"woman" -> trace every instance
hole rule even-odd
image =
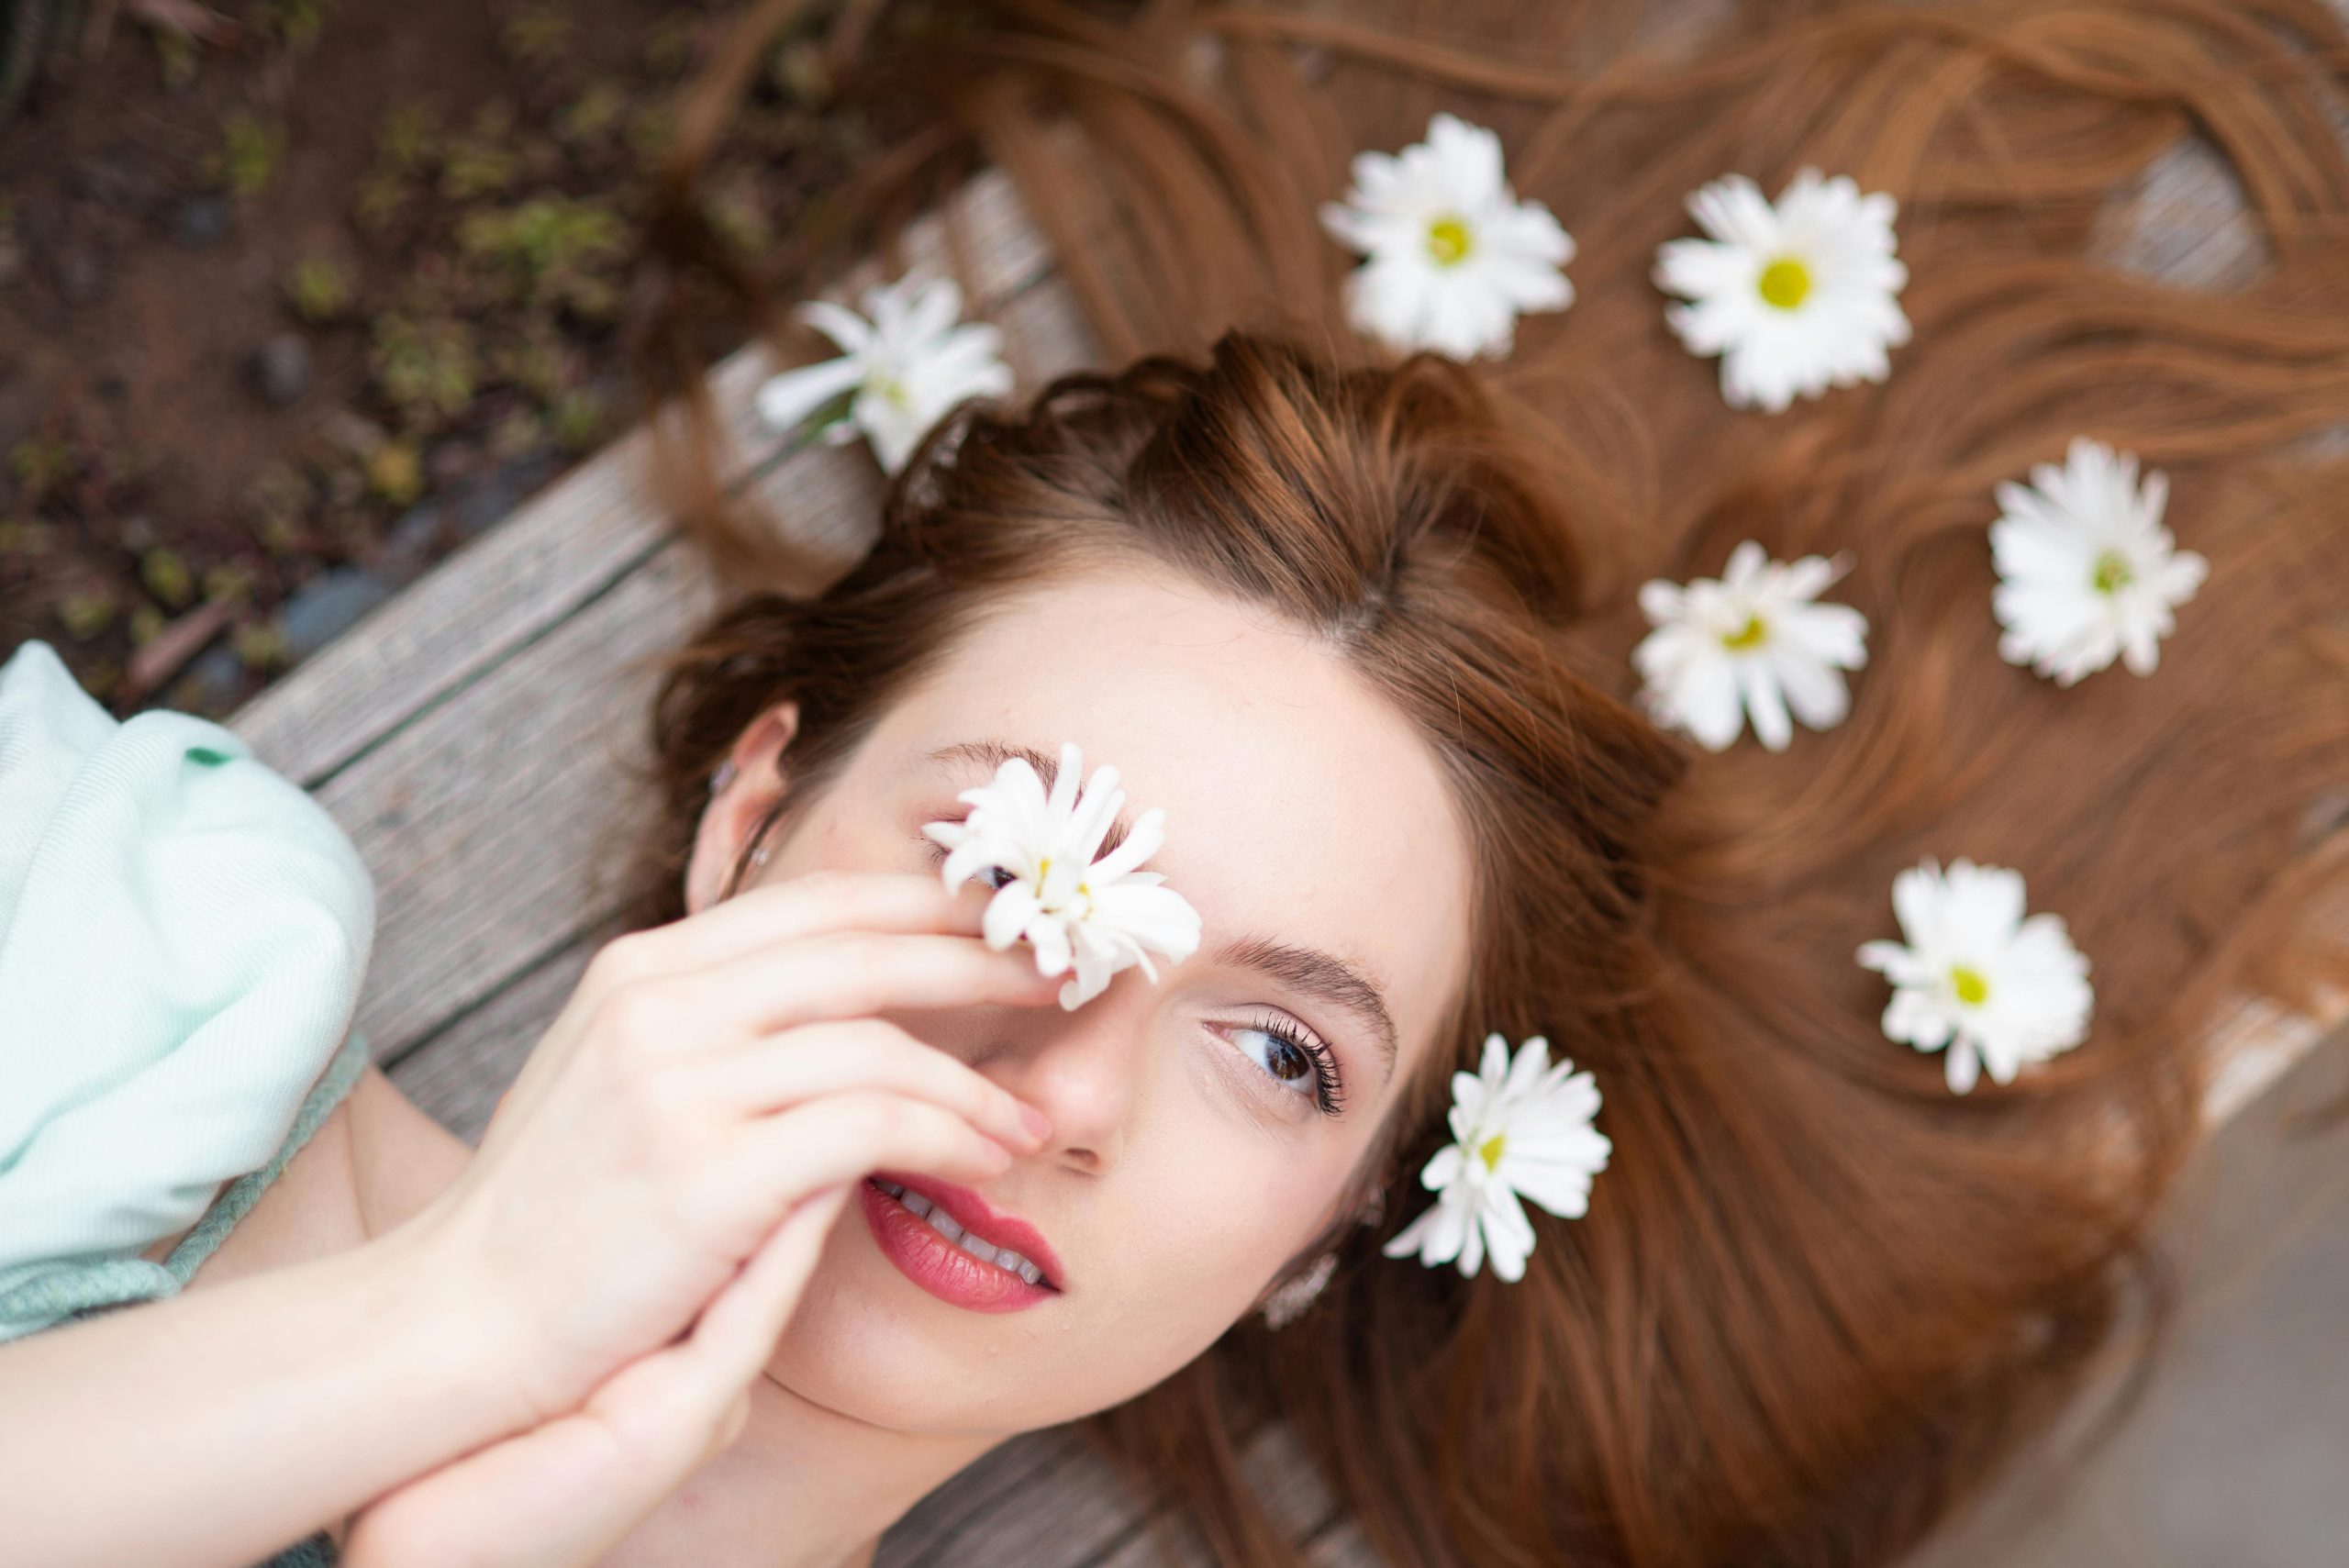
[[[676,657],[653,724],[665,795],[644,929],[601,952],[469,1158],[370,1070],[179,1296],[0,1346],[0,1486],[37,1562],[239,1562],[330,1519],[351,1562],[858,1563],[916,1497],[1010,1434],[1072,1420],[1186,1504],[1219,1561],[1294,1562],[1241,1472],[1235,1434],[1271,1416],[1290,1427],[1394,1562],[1882,1562],[1915,1540],[2076,1382],[2132,1294],[2144,1225],[2195,1128],[2198,1040],[2220,993],[2292,929],[2310,808],[2349,773],[2349,696],[2320,629],[2349,590],[2342,467],[2265,462],[2343,408],[2349,171],[2297,130],[2330,91],[2310,53],[2185,0],[2148,20],[2118,6],[2057,29],[1903,7],[1713,44],[1694,64],[1621,70],[1509,138],[1535,152],[1573,134],[1576,303],[1493,370],[1223,330],[1338,309],[1310,206],[1394,95],[1345,59],[1406,56],[1372,29],[1236,13],[1219,24],[1236,106],[1181,79],[1160,12],[1131,35],[1042,6],[958,37],[922,77],[1025,178],[1119,369],[947,420],[893,483],[870,554],[813,596],[750,593]],[[1887,384],[1767,419],[1731,416],[1638,290],[1677,195],[1744,136],[1753,165],[1890,146],[1900,184],[1943,202],[1908,245],[1917,335]],[[2171,462],[2213,577],[2154,681],[2114,672],[2065,695],[1994,654],[1980,535],[1988,487],[2086,427],[2128,433]],[[933,837],[1008,751],[1074,740],[1167,820],[1159,865],[1203,917],[1197,952],[1066,1009],[1023,945],[989,950],[977,892],[941,887]],[[1875,644],[1845,724],[1776,751],[1697,753],[1631,702],[1631,586],[1695,574],[1751,532],[1795,546],[1852,544]],[[1924,851],[2021,865],[2096,960],[2097,1021],[2081,1049],[1954,1100],[1940,1063],[1887,1041],[1854,946],[1887,929],[1887,877]],[[1580,1219],[1542,1217],[1520,1279],[1393,1257],[1463,1071],[1488,1035],[1548,1037],[1599,1085],[1612,1155]],[[2192,298],[2082,261],[2086,204],[2161,145],[2183,100],[2224,129],[2279,255],[2254,294]],[[891,1185],[970,1188],[1044,1281],[983,1311],[920,1286]],[[692,254],[694,172],[781,8],[761,17],[684,121],[664,234]],[[1121,205],[1068,204],[1029,114],[1073,108]],[[1418,69],[1538,102],[1575,84],[1471,50],[1472,23]],[[1530,42],[1547,8],[1515,18],[1514,59],[1600,58],[1598,31]],[[1318,85],[1272,40],[1285,30],[1341,52]],[[712,545],[752,556],[759,539],[688,505]],[[1321,1288],[1283,1328],[1252,1310],[1310,1278]],[[2277,17],[2339,47],[2321,12],[2278,4]]]

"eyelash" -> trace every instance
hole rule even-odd
[[[1315,1078],[1314,1097],[1320,1113],[1332,1116],[1338,1115],[1344,1101],[1341,1082],[1331,1049],[1289,1021],[1275,1015],[1263,1015],[1241,1027],[1246,1029],[1271,1035],[1302,1054],[1313,1066]]]
[[[1277,1015],[1263,1014],[1240,1028],[1273,1036],[1306,1058],[1313,1066],[1315,1081],[1313,1097],[1319,1111],[1330,1117],[1340,1114],[1344,1098],[1341,1076],[1332,1049],[1296,1024]],[[924,834],[916,833],[914,840],[923,848],[934,865],[942,864],[948,854],[946,848]],[[1267,1070],[1261,1074],[1276,1084],[1283,1083]]]

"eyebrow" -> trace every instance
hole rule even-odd
[[[1056,778],[1059,759],[1034,746],[987,739],[952,744],[930,752],[930,761],[943,767],[964,763],[981,763],[991,772],[1014,757],[1024,760],[1038,774],[1049,793]],[[1097,851],[1097,859],[1114,851],[1130,832],[1133,823],[1131,813],[1121,813],[1111,826]]]
[[[1258,935],[1227,940],[1210,955],[1214,965],[1254,971],[1295,991],[1347,1012],[1360,1023],[1377,1050],[1386,1077],[1392,1080],[1398,1047],[1398,1033],[1380,986],[1360,969],[1325,951]],[[1028,762],[1049,790],[1057,773],[1058,759],[1033,746],[990,739],[952,744],[929,753],[931,762],[941,766],[976,762],[993,769],[1015,756]],[[1133,825],[1129,815],[1119,816],[1097,852],[1107,854],[1123,840]]]
[[[1393,1077],[1397,1048],[1397,1032],[1378,984],[1358,969],[1325,951],[1257,936],[1230,940],[1217,949],[1212,958],[1217,964],[1256,971],[1286,986],[1353,1015],[1376,1046],[1386,1079]]]

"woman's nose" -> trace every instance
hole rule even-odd
[[[1007,1010],[984,1055],[973,1064],[1002,1086],[1042,1109],[1052,1119],[1052,1130],[1041,1154],[1064,1159],[1090,1171],[1105,1169],[1118,1159],[1145,1067],[1156,989],[1138,969],[1115,975],[1106,989],[1072,1012],[1056,1006]]]

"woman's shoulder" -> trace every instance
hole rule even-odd
[[[272,1162],[337,1062],[350,1085],[351,1028],[374,927],[373,888],[355,847],[325,809],[222,725],[165,709],[117,720],[80,688],[52,648],[35,639],[0,663],[0,1338],[46,1325],[8,1310],[54,1296],[31,1287],[46,1273],[137,1262],[140,1250],[195,1223],[228,1183]]]

